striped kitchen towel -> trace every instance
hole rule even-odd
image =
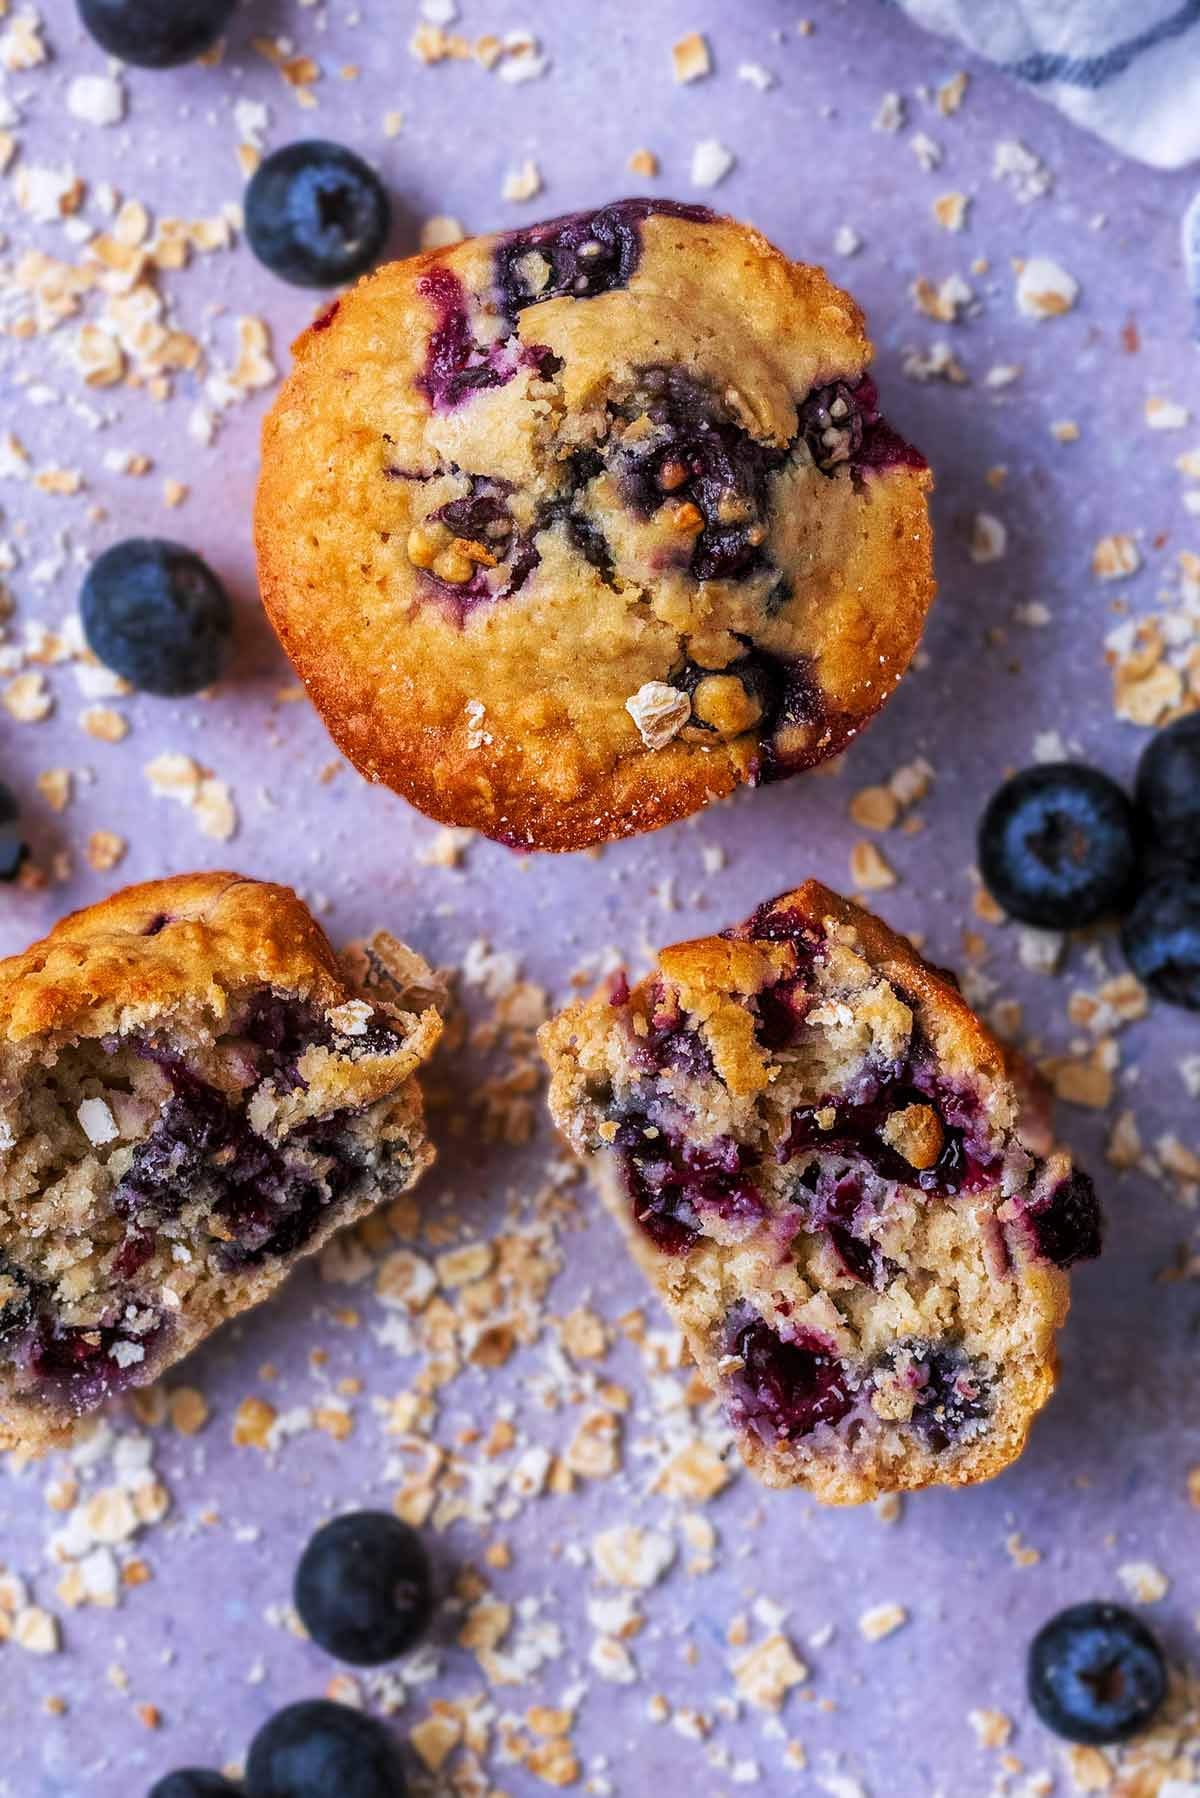
[[[913,20],[932,31],[955,37],[1056,104],[1070,118],[1126,154],[1162,169],[1179,168],[1200,157],[1200,0],[898,0]]]

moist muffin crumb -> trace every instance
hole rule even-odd
[[[743,784],[770,781],[811,766],[838,751],[890,696],[914,652],[933,591],[926,463],[882,418],[860,311],[819,269],[790,261],[753,230],[694,206],[634,199],[517,231],[467,240],[384,268],[325,310],[295,346],[296,366],[265,426],[256,523],[261,589],[272,623],[338,744],[367,777],[388,784],[445,824],[472,826],[516,846],[568,850],[664,824]]]
[[[593,1168],[601,1194],[687,1341],[706,1381],[721,1395],[747,1464],[770,1486],[804,1485],[825,1503],[858,1503],[887,1492],[986,1479],[1014,1460],[1056,1381],[1055,1336],[1068,1311],[1067,1267],[1100,1251],[1101,1217],[1091,1182],[1053,1141],[1031,1073],[987,1032],[952,982],[880,922],[814,881],[763,906],[737,930],[663,950],[656,972],[631,989],[621,975],[544,1026],[540,1040],[552,1073],[551,1111],[574,1147]]]
[[[196,874],[136,886],[62,920],[44,941],[0,964],[0,1441],[39,1449],[66,1435],[79,1418],[125,1388],[148,1384],[225,1320],[270,1294],[298,1258],[318,1250],[336,1229],[409,1188],[431,1161],[416,1075],[442,1031],[437,1011],[367,1004],[346,985],[323,934],[291,890],[226,874]]]

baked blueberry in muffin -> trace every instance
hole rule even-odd
[[[416,1074],[442,1029],[436,1010],[374,1009],[349,990],[321,931],[291,890],[226,874],[196,874],[134,887],[62,920],[44,941],[0,964],[0,1441],[42,1447],[122,1388],[149,1383],[229,1317],[268,1296],[299,1257],[320,1248],[334,1230],[408,1188],[431,1161]]]
[[[754,231],[698,207],[634,199],[515,232],[471,240],[382,269],[322,313],[295,346],[296,365],[265,427],[256,527],[261,589],[272,623],[340,747],[369,778],[389,784],[433,816],[523,847],[568,850],[664,824],[737,787],[787,776],[837,752],[888,698],[911,659],[933,591],[926,463],[881,417],[859,308],[817,268],[791,262]]]
[[[1100,1252],[1101,1218],[1091,1182],[1053,1142],[1030,1074],[984,1029],[951,981],[877,920],[814,881],[764,906],[732,932],[663,950],[656,972],[631,989],[620,975],[592,999],[568,1008],[542,1029],[555,1120],[595,1173],[600,1191],[727,1412],[748,1465],[770,1486],[803,1485],[826,1503],[858,1503],[887,1491],[979,1481],[1013,1461],[1056,1381],[1055,1336],[1068,1311],[1068,1267]]]

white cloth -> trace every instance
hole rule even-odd
[[[1179,168],[1200,157],[1200,0],[897,0],[904,11],[925,28],[955,38],[1026,83],[1075,121],[1124,153],[1161,169]]]

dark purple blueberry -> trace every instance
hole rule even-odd
[[[0,1256],[0,1342],[20,1333],[27,1329],[32,1319],[34,1306],[33,1289],[29,1276],[12,1263]]]
[[[959,1345],[951,1343],[930,1344],[912,1343],[903,1345],[911,1355],[914,1386],[914,1407],[911,1424],[933,1454],[945,1453],[968,1427],[982,1422],[991,1412],[990,1381]],[[895,1355],[887,1357],[894,1366]]]
[[[735,1425],[753,1432],[766,1444],[805,1437],[820,1425],[835,1426],[853,1406],[841,1364],[827,1342],[812,1331],[799,1331],[790,1341],[777,1333],[756,1313],[745,1311],[730,1316],[725,1352],[740,1359],[743,1367],[728,1379],[728,1409]]]
[[[304,1551],[295,1576],[294,1599],[298,1614],[313,1640],[330,1655],[356,1666],[376,1666],[409,1652],[426,1633],[433,1611],[433,1578],[428,1554],[418,1533],[391,1513],[364,1511],[340,1516],[318,1530]]]
[[[326,1159],[326,1169],[319,1177],[308,1165],[290,1163],[285,1150],[273,1146],[251,1128],[243,1106],[194,1075],[173,1055],[146,1044],[142,1052],[160,1065],[175,1089],[148,1137],[138,1144],[114,1196],[114,1208],[139,1232],[153,1231],[154,1224],[177,1214],[193,1195],[206,1192],[231,1237],[221,1253],[229,1266],[255,1265],[270,1256],[290,1256],[311,1239],[329,1210],[360,1177],[337,1133],[337,1116],[316,1122],[304,1137],[305,1149]],[[274,1041],[280,1066],[287,1066],[293,1028],[307,1035],[308,1021],[294,1022],[267,1002],[261,1012],[248,1015],[244,1027],[261,1031],[267,1040],[262,1052],[270,1063]],[[139,1252],[127,1241],[131,1256]]]
[[[759,649],[755,655],[773,680],[773,700],[760,728],[761,739],[755,776],[756,784],[764,785],[787,777],[820,759],[833,721],[827,708],[825,696],[809,658],[786,659],[769,656]],[[803,743],[799,748],[790,740],[790,732],[803,730]],[[813,747],[814,733],[821,727],[825,727],[821,740]]]
[[[790,977],[765,988],[756,995],[753,1005],[757,1015],[755,1029],[756,1039],[767,1051],[776,1052],[798,1042],[812,995],[803,977]]]
[[[132,1227],[127,1230],[111,1265],[112,1274],[117,1280],[130,1281],[152,1258],[156,1242],[154,1232]]]
[[[496,280],[506,315],[513,320],[524,308],[563,295],[583,300],[627,286],[641,259],[641,222],[657,214],[706,223],[715,217],[706,207],[649,199],[626,199],[596,211],[565,215],[504,238],[496,254]],[[536,253],[543,261],[534,274],[527,261]]]
[[[504,385],[522,368],[535,368],[544,379],[555,371],[559,363],[545,346],[520,344],[512,341],[491,344],[485,348],[476,341],[471,323],[467,291],[452,269],[436,262],[418,279],[417,292],[430,303],[438,319],[429,337],[424,372],[418,384],[435,410],[450,411],[471,398],[477,391]]]
[[[274,1076],[301,1057],[313,1045],[329,1047],[333,1040],[333,1033],[326,1019],[315,1007],[295,998],[265,989],[253,995],[236,1027],[237,1032],[263,1053],[260,1059],[260,1073],[268,1072]],[[293,1070],[294,1084],[302,1083]]]
[[[1047,1191],[1036,1196],[1026,1205],[1026,1216],[1038,1251],[1045,1259],[1064,1269],[1079,1261],[1098,1257],[1103,1246],[1103,1216],[1092,1180],[1081,1169],[1073,1169],[1068,1176]]]
[[[864,1160],[884,1179],[915,1187],[931,1196],[946,1197],[983,1188],[994,1181],[994,1165],[989,1151],[970,1152],[966,1145],[963,1126],[948,1120],[929,1092],[900,1082],[885,1081],[872,1096],[857,1101],[839,1097],[824,1098],[818,1106],[798,1108],[793,1114],[788,1135],[775,1152],[783,1164],[806,1152]],[[925,1169],[916,1169],[880,1134],[891,1116],[913,1104],[938,1110],[944,1139],[936,1163]],[[831,1108],[838,1114],[832,1128],[823,1128],[817,1116]]]
[[[1135,785],[1135,800],[1140,823],[1152,853],[1200,869],[1200,712],[1193,712],[1154,734],[1139,760]]]
[[[226,29],[236,9],[237,0],[78,0],[79,16],[86,29],[105,51],[126,63],[149,68],[167,68],[191,61],[211,48]]]
[[[652,1123],[645,1113],[631,1113],[619,1125],[614,1145],[622,1155],[625,1178],[637,1223],[662,1252],[676,1254],[688,1253],[700,1231],[700,1218],[706,1210],[732,1224],[754,1224],[764,1216],[761,1198],[748,1173],[754,1157],[731,1138],[721,1136],[703,1147],[687,1142],[664,1125]]]
[[[1166,1698],[1168,1682],[1165,1660],[1157,1640],[1142,1621],[1120,1605],[1093,1601],[1072,1606],[1055,1615],[1037,1632],[1029,1651],[1026,1679],[1030,1700],[1042,1724],[1070,1742],[1096,1747],[1125,1740],[1145,1729],[1153,1720]]]
[[[851,1175],[842,1175],[833,1182],[832,1190],[820,1210],[819,1226],[827,1231],[836,1255],[848,1275],[867,1287],[878,1288],[883,1284],[887,1266],[875,1244],[857,1233],[856,1224],[864,1204],[864,1194],[858,1181]],[[817,1224],[816,1216],[810,1222]]]
[[[988,890],[1007,914],[1025,923],[1047,929],[1077,929],[1127,909],[1138,875],[1134,811],[1120,787],[1097,770],[1068,762],[1030,767],[1011,777],[991,798],[979,828],[978,849],[981,872]]]
[[[407,1782],[399,1747],[382,1723],[361,1712],[324,1699],[295,1703],[275,1715],[259,1731],[251,1745],[247,1761],[248,1798],[405,1798]]]
[[[848,464],[853,472],[902,465],[917,468],[927,467],[924,457],[888,425],[878,411],[877,389],[870,376],[862,376],[855,384],[839,381],[812,391],[799,407],[799,431],[819,471],[831,476],[841,464]]]
[[[690,538],[687,567],[696,580],[737,579],[769,567],[763,547],[767,534],[769,476],[785,464],[788,451],[756,440],[728,408],[722,396],[682,367],[652,366],[639,370],[637,394],[628,409],[631,417],[648,417],[655,429],[639,433],[614,453],[615,472],[625,501],[645,518],[667,505],[693,504],[703,518],[703,528]]]
[[[29,1367],[38,1377],[59,1390],[69,1402],[81,1409],[91,1408],[129,1385],[145,1383],[146,1365],[166,1326],[160,1323],[135,1338],[121,1324],[86,1327],[64,1326],[47,1317],[40,1321],[29,1350]],[[128,1360],[119,1354],[123,1346],[132,1351],[141,1349],[141,1355]]]
[[[15,796],[7,786],[0,782],[0,882],[8,883],[16,879],[26,859],[28,851],[21,832],[20,809]]]
[[[824,947],[824,939],[808,920],[795,911],[779,908],[780,900],[776,898],[762,903],[748,919],[723,933],[732,940],[780,942],[790,943],[796,948],[799,959],[806,964],[816,959]]]
[[[1200,1010],[1200,870],[1183,869],[1161,875],[1141,894],[1123,925],[1121,941],[1124,954],[1135,974],[1159,999],[1192,1010]]]
[[[227,592],[205,562],[188,548],[165,540],[133,538],[115,544],[93,562],[80,592],[80,611],[88,646],[101,662],[144,692],[171,697],[192,694],[216,682],[226,665],[232,644],[233,612]]]
[[[147,1798],[240,1798],[242,1789],[216,1772],[197,1769],[182,1769],[166,1775],[151,1788]]]
[[[304,140],[287,145],[267,156],[251,179],[243,202],[247,240],[258,259],[275,274],[294,285],[315,288],[337,286],[365,274],[378,259],[390,226],[390,201],[376,173],[363,159],[342,145],[322,140]]]

